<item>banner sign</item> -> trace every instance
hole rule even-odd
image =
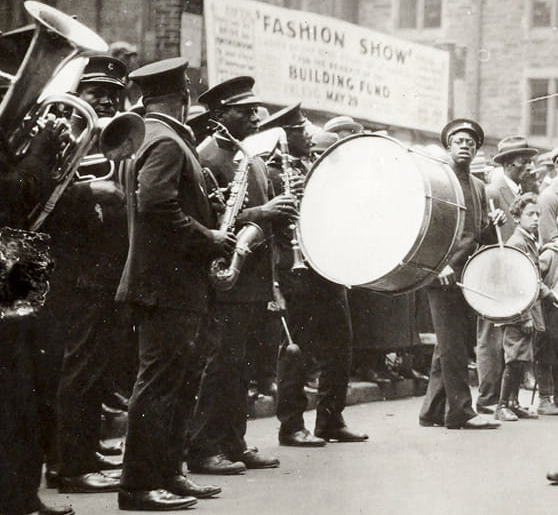
[[[449,84],[449,52],[397,38],[356,25],[325,16],[278,7],[250,0],[204,0],[204,12],[206,31],[208,76],[210,86],[237,75],[251,75],[256,79],[255,91],[264,102],[288,106],[301,101],[303,108],[347,115],[380,123],[433,132],[439,132],[447,120]]]

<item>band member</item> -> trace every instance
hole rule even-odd
[[[493,200],[496,207],[502,209],[506,215],[507,220],[500,228],[504,242],[514,233],[515,225],[509,211],[510,206],[521,192],[521,180],[526,173],[530,173],[532,159],[537,153],[536,149],[529,147],[525,138],[516,135],[502,139],[497,146],[498,152],[492,160],[503,167],[503,173],[496,176],[486,188],[487,198]],[[479,387],[476,408],[479,413],[494,413],[493,406],[498,403],[504,365],[504,350],[502,345],[504,328],[500,325],[496,325],[486,319],[479,317],[477,324],[477,367],[479,379]]]
[[[463,233],[457,242],[447,264],[438,275],[437,280],[428,287],[428,296],[437,342],[434,350],[429,381],[419,420],[421,426],[445,426],[452,429],[462,428],[471,429],[490,429],[499,427],[500,423],[477,415],[473,409],[470,389],[468,383],[468,353],[465,339],[467,318],[470,310],[464,299],[463,295],[456,283],[467,260],[476,250],[479,245],[492,242],[496,236],[490,222],[500,224],[506,220],[502,210],[496,210],[488,215],[484,183],[470,174],[470,164],[484,140],[484,132],[476,122],[465,119],[456,119],[447,124],[441,132],[441,140],[444,147],[448,149],[451,167],[455,173],[463,191],[466,209]]]
[[[166,510],[186,508],[196,503],[196,498],[212,497],[221,491],[220,487],[198,485],[181,474],[185,432],[199,384],[203,352],[200,346],[199,334],[208,312],[209,300],[208,268],[211,257],[218,253],[227,254],[235,246],[234,236],[214,229],[215,218],[209,202],[201,168],[184,125],[189,104],[186,70],[187,62],[180,57],[154,63],[138,69],[129,76],[141,87],[146,112],[146,137],[137,155],[132,189],[135,195],[130,231],[132,237],[128,257],[116,298],[135,306],[139,342],[140,368],[130,401],[128,429],[119,497],[119,508],[133,510]]]
[[[311,269],[297,273],[291,271],[293,260],[293,231],[292,227],[279,232],[277,244],[279,251],[279,286],[287,301],[288,324],[293,341],[300,349],[300,353],[289,349],[286,341],[281,346],[277,364],[278,374],[277,414],[280,421],[279,439],[280,445],[313,447],[325,445],[326,440],[336,440],[340,442],[365,441],[369,436],[351,430],[346,426],[342,413],[345,407],[351,362],[352,331],[345,288],[324,279]],[[302,161],[310,156],[311,139],[306,129],[307,121],[301,110],[301,105],[297,104],[283,109],[272,115],[259,127],[261,131],[274,127],[281,127],[286,131],[289,155],[288,160],[300,182],[308,171]],[[311,362],[305,355],[315,358],[319,365],[319,379],[316,423],[314,435],[305,428],[303,417],[308,402],[304,391],[305,377],[305,363]],[[285,178],[281,159],[270,162],[269,169],[274,185],[282,191]]]
[[[211,341],[210,354],[203,374],[199,397],[190,434],[188,465],[192,472],[219,474],[241,474],[247,469],[272,468],[280,466],[277,458],[262,455],[246,444],[248,377],[246,357],[247,340],[257,333],[266,316],[267,304],[273,298],[272,255],[269,241],[265,241],[248,256],[235,285],[228,291],[218,291],[213,321],[207,335]],[[259,120],[256,109],[260,102],[252,91],[254,80],[250,77],[236,77],[217,85],[202,94],[198,102],[208,105],[212,118],[223,125],[233,139],[217,131],[200,151],[201,164],[211,169],[221,187],[226,187],[237,176],[238,166],[233,160],[239,146],[233,140],[240,141],[257,130]],[[271,224],[289,220],[296,216],[293,198],[285,196],[273,197],[265,164],[256,156],[247,163],[247,200],[236,221],[237,228],[249,222],[259,225],[267,240],[271,235]]]
[[[107,460],[101,454],[97,454],[101,432],[102,403],[106,395],[106,375],[110,373],[116,347],[125,344],[116,329],[120,322],[113,300],[125,260],[127,248],[126,215],[123,192],[112,178],[88,182],[76,182],[66,190],[57,205],[57,209],[43,227],[52,234],[54,252],[57,263],[54,286],[41,321],[48,339],[65,349],[57,396],[59,461],[58,486],[60,492],[91,492],[118,491],[119,479],[100,471],[119,467],[120,463]],[[91,56],[77,88],[78,95],[90,105],[99,117],[111,117],[116,114],[119,95],[123,90],[127,71],[123,62],[108,56]],[[49,465],[48,478],[52,485],[56,479],[55,469]]]
[[[43,444],[45,422],[43,418],[45,395],[51,392],[45,391],[41,379],[45,362],[45,355],[33,332],[35,327],[27,316],[0,320],[0,393],[0,513],[8,515],[22,515],[38,511],[39,515],[74,515],[72,507],[46,507],[38,497],[43,461]],[[0,158],[0,227],[25,228],[27,216],[40,199],[47,183],[46,176],[53,166],[59,146],[61,126],[51,121],[32,139],[28,152],[20,162],[14,162],[3,154]]]

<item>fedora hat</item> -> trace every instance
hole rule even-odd
[[[501,164],[510,157],[519,155],[527,157],[533,157],[538,154],[538,150],[532,147],[529,147],[526,138],[522,136],[510,136],[499,141],[497,148],[498,153],[493,157],[493,161],[499,164]]]
[[[361,132],[363,129],[363,125],[357,122],[355,122],[353,118],[349,116],[338,116],[331,119],[324,124],[323,130],[327,132],[332,132],[336,133],[340,131],[345,130],[357,132]]]

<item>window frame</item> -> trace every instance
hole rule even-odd
[[[417,5],[416,22],[416,27],[401,27],[400,22],[402,7],[402,2],[405,0],[397,0],[394,4],[393,22],[395,30],[403,32],[423,32],[438,31],[442,29],[444,24],[445,0],[440,0],[440,25],[436,27],[424,27],[425,13],[425,4],[426,0],[416,0]]]
[[[524,77],[524,96],[525,100],[524,104],[523,123],[523,131],[534,146],[545,147],[554,147],[558,137],[558,70],[551,68],[536,69],[526,70]],[[546,133],[543,135],[536,135],[531,133],[531,102],[531,80],[549,80],[548,91],[549,98],[541,101],[548,102],[546,126]]]

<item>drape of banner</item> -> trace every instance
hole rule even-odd
[[[438,133],[447,120],[449,83],[449,52],[397,38],[356,25],[325,16],[282,8],[250,0],[204,0],[204,12],[206,32],[208,76],[210,87],[233,76],[250,75],[256,79],[255,91],[262,100],[272,104],[289,105],[302,101],[303,108],[347,115],[380,123]]]

